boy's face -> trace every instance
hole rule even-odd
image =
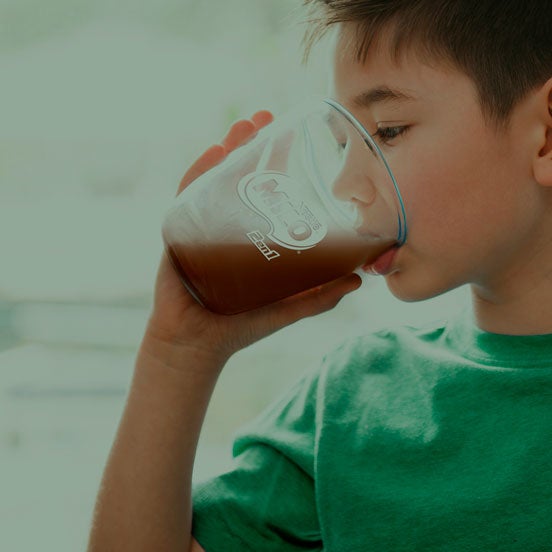
[[[535,137],[525,130],[523,123],[530,105],[520,104],[514,112],[509,129],[501,131],[492,128],[484,120],[473,81],[461,72],[435,63],[432,68],[413,55],[403,56],[400,62],[392,62],[385,44],[371,50],[364,65],[357,63],[349,39],[352,28],[347,24],[340,27],[335,43],[333,80],[331,95],[351,111],[377,141],[395,177],[404,200],[408,229],[408,241],[398,251],[386,280],[391,291],[402,300],[419,300],[431,297],[467,283],[473,283],[487,290],[503,285],[524,263],[523,257],[534,242],[538,214],[543,210],[538,186],[532,177],[532,145]],[[369,105],[359,106],[352,99],[368,91]],[[355,186],[351,183],[350,196],[359,198]]]

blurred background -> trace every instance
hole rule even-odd
[[[317,46],[307,67],[301,67],[302,0],[122,0],[116,3],[106,0],[0,0],[1,125],[0,143],[0,549],[15,552],[33,550],[67,552],[85,550],[98,485],[126,398],[135,358],[152,301],[153,284],[162,248],[159,225],[185,170],[208,146],[221,140],[232,122],[265,107],[278,116],[307,95],[325,93],[329,74],[327,41]],[[232,437],[239,426],[258,413],[343,338],[389,324],[426,322],[440,317],[463,301],[465,289],[422,304],[401,304],[388,293],[382,280],[367,278],[361,290],[346,298],[333,312],[299,323],[237,354],[223,372],[208,412],[197,456],[194,478],[198,480],[224,470],[230,463]]]

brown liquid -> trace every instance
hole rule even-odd
[[[211,311],[223,314],[234,314],[262,306],[328,282],[350,273],[367,262],[372,262],[395,242],[369,242],[359,239],[335,239],[327,238],[312,248],[300,251],[285,248],[266,240],[267,249],[263,252],[250,241],[203,244],[180,240],[169,240],[165,237],[166,247],[173,264],[187,288],[197,300]]]

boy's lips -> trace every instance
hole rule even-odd
[[[399,248],[398,246],[395,246],[390,249],[386,251],[382,254],[374,261],[372,263],[368,263],[362,266],[362,270],[367,273],[378,275],[386,275],[393,272],[392,265],[396,255]]]

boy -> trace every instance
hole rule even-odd
[[[137,360],[131,392],[102,484],[89,550],[298,551],[302,550],[363,551],[547,550],[552,542],[552,211],[552,6],[548,0],[386,0],[306,0],[316,11],[306,51],[326,27],[337,28],[332,96],[349,108],[380,143],[403,194],[409,227],[408,242],[386,264],[385,279],[394,295],[406,301],[420,301],[468,283],[472,288],[473,312],[452,318],[447,324],[423,329],[402,327],[349,340],[241,433],[234,445],[235,469],[194,489],[192,522],[191,473],[198,434],[218,375],[232,352],[295,320],[327,310],[360,283],[354,275],[261,310],[225,318],[204,311],[188,297],[164,258],[156,286],[155,304]],[[211,147],[183,179],[183,187],[270,121],[270,114],[260,111],[251,120],[236,123],[221,146]],[[348,193],[357,201],[362,192],[352,183]]]

